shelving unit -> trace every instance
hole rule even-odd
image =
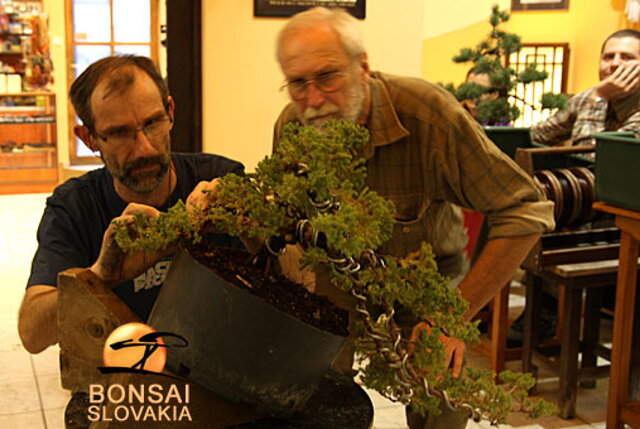
[[[0,94],[0,116],[0,194],[34,192],[50,192],[58,182],[56,142],[55,103],[55,94],[48,92],[24,92],[17,94]]]
[[[40,0],[2,0],[0,4],[0,194],[36,192],[49,192],[56,186],[58,179],[56,136],[55,95],[45,89],[51,77],[51,65],[49,60],[46,16],[41,13],[42,5]]]

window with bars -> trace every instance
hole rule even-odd
[[[528,127],[549,117],[553,112],[548,110],[540,110],[540,101],[542,94],[549,92],[558,93],[566,93],[569,56],[569,43],[539,43],[537,44],[522,44],[522,49],[507,58],[507,66],[518,72],[524,70],[526,66],[532,63],[537,63],[537,69],[547,71],[549,76],[546,80],[525,85],[521,84],[517,85],[510,101],[520,109],[521,115],[513,124],[517,127]]]
[[[159,47],[159,19],[158,14],[159,0],[66,0],[68,41],[67,53],[69,60],[69,84],[91,64],[98,59],[116,54],[134,54],[148,56],[158,65]],[[72,126],[70,126],[70,163],[97,162],[96,154],[91,151],[79,140],[73,134]],[[73,107],[69,104],[69,125],[78,123]]]

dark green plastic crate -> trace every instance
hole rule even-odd
[[[633,132],[606,132],[594,134],[597,142],[596,147],[596,199],[609,204],[633,210],[640,211],[640,139],[635,138]]]
[[[532,142],[530,138],[529,128],[515,127],[486,126],[484,129],[488,137],[506,154],[514,160],[517,148],[526,148],[547,147],[547,146]],[[534,170],[548,170],[581,166],[587,167],[593,165],[593,160],[584,156],[572,154],[533,156],[533,166]]]

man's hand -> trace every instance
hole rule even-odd
[[[603,98],[609,101],[628,96],[640,86],[640,62],[634,60],[624,62],[611,74],[594,87],[594,96]]]
[[[443,343],[445,351],[445,360],[447,367],[451,368],[451,373],[454,378],[458,378],[461,374],[466,346],[464,342],[456,338],[441,334],[438,339],[439,341]],[[410,343],[415,344],[423,333],[430,333],[432,328],[427,322],[418,322],[413,328],[410,337]]]
[[[154,264],[161,259],[173,253],[175,249],[171,248],[154,251],[150,251],[124,252],[115,241],[114,226],[112,222],[104,233],[103,240],[99,256],[95,263],[89,269],[104,282],[109,285],[114,286],[124,281],[129,280],[141,274],[150,266]],[[119,217],[113,220],[128,223],[132,223],[135,213],[142,213],[147,216],[154,218],[159,216],[160,212],[153,207],[141,204],[130,203]]]
[[[216,178],[210,181],[201,181],[189,195],[186,202],[187,210],[192,212],[196,211],[203,210],[215,199],[218,186],[220,182],[220,178]],[[256,239],[251,239],[247,235],[239,237],[249,252],[254,254],[264,245]],[[211,231],[215,233],[220,231]]]
[[[210,181],[200,181],[187,198],[187,210],[203,209],[214,199],[219,181],[218,177]]]

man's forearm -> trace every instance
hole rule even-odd
[[[575,119],[575,111],[573,105],[574,100],[572,98],[569,102],[566,108],[557,112],[546,119],[533,125],[530,129],[530,136],[532,141],[538,143],[548,145],[557,145],[570,138]]]
[[[606,127],[605,124],[607,113],[607,100],[593,98],[593,91],[592,96],[583,98],[577,111],[576,118],[573,128],[572,135],[572,144],[595,144],[594,140],[589,138],[593,133],[605,131]]]
[[[474,265],[459,286],[462,295],[469,303],[469,308],[463,317],[467,320],[471,320],[500,290],[511,278],[541,234],[537,233],[527,235],[497,238],[488,241]]]
[[[57,343],[58,330],[57,313],[57,302],[58,292],[57,288],[50,286],[33,286],[28,288],[23,299],[19,312],[18,329],[20,337],[25,348],[32,353],[38,353],[44,350],[49,346]]]

